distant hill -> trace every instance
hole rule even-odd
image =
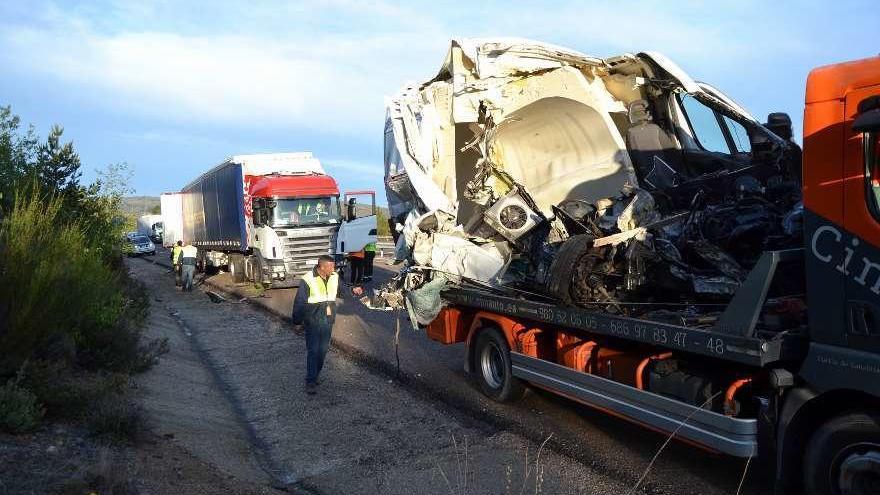
[[[122,210],[126,213],[140,216],[142,215],[151,213],[151,209],[156,208],[158,209],[160,205],[160,198],[152,196],[131,196],[122,198]]]

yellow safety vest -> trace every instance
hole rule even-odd
[[[326,282],[319,276],[315,276],[311,270],[302,276],[309,288],[308,304],[316,304],[324,302],[335,302],[337,297],[338,283],[338,274],[334,272],[328,278]]]
[[[175,245],[172,250],[172,264],[176,264],[180,263],[180,259],[182,252],[182,247],[180,246]]]
[[[372,242],[365,245],[364,250],[366,252],[376,252],[376,243]]]

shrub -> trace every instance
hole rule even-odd
[[[109,396],[98,402],[87,411],[85,419],[90,432],[95,436],[120,441],[134,441],[144,428],[143,412],[139,406],[120,394],[116,396]]]
[[[22,375],[20,374],[14,378],[7,380],[5,384],[0,387],[0,429],[14,433],[29,431],[33,429],[39,424],[44,412],[37,399],[36,395],[20,385]]]
[[[11,213],[0,227],[0,321],[6,328],[0,327],[0,376],[8,376],[28,359],[57,359],[72,361],[87,369],[129,372],[144,370],[164,348],[159,344],[141,345],[141,326],[149,306],[148,294],[142,285],[130,280],[122,269],[114,269],[104,258],[103,247],[95,245],[95,239],[87,236],[83,222],[60,223],[61,199],[31,194],[29,199],[17,198]]]
[[[110,372],[87,372],[76,369],[65,363],[56,361],[34,361],[26,364],[22,370],[22,384],[35,394],[46,410],[47,417],[61,419],[83,419],[90,409],[108,397],[121,396],[126,392],[130,378],[126,373]]]
[[[114,323],[122,313],[123,301],[117,289],[118,277],[96,256],[93,248],[77,223],[57,224],[62,201],[56,198],[44,198],[35,193],[29,200],[17,199],[11,213],[0,228],[0,265],[3,271],[0,286],[0,315],[5,316],[6,329],[0,336],[0,348],[4,349],[0,369],[8,372],[18,368],[27,358],[40,357],[37,351],[47,348],[50,342],[59,340],[62,334],[67,334],[76,343],[90,333]]]

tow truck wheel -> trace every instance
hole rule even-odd
[[[804,466],[804,482],[807,493],[813,495],[864,495],[880,493],[880,415],[859,412],[839,416],[822,425],[811,438],[805,455]]]
[[[515,402],[523,396],[525,388],[521,380],[513,376],[509,345],[506,340],[496,328],[484,328],[477,336],[475,352],[477,374],[483,393],[493,400],[500,402]]]

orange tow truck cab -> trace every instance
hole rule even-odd
[[[708,450],[739,457],[762,456],[761,466],[772,467],[776,493],[840,494],[880,494],[880,56],[817,68],[807,77],[802,157],[803,248],[765,252],[713,327],[659,322],[463,287],[443,291],[446,307],[428,328],[428,337],[443,343],[466,342],[465,368],[475,374],[485,394],[498,401],[512,401],[521,396],[526,382]],[[772,281],[790,276],[803,277],[807,319],[777,334],[757,331]],[[786,262],[796,267],[795,273],[776,270]],[[773,114],[780,121],[791,124],[784,114]]]

